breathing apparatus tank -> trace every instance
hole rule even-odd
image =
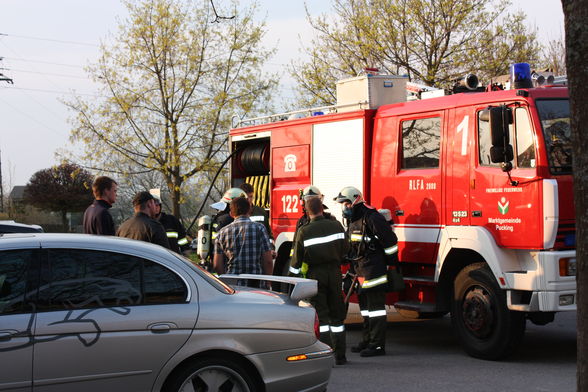
[[[198,238],[197,253],[201,260],[204,261],[208,258],[210,254],[211,243],[211,225],[212,219],[209,215],[205,215],[200,217],[198,221]]]

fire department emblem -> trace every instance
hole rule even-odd
[[[295,172],[296,170],[296,164],[297,156],[293,154],[289,154],[284,157],[284,172]]]
[[[507,214],[507,213],[509,209],[509,201],[507,201],[505,197],[502,197],[500,201],[498,203],[498,208],[499,212],[503,215]]]

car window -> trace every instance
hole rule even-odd
[[[28,312],[31,310],[29,305],[26,300],[27,289],[27,278],[30,269],[37,254],[35,250],[30,249],[28,250],[9,250],[0,252],[0,315],[3,315]]]
[[[146,259],[119,253],[89,250],[69,249],[49,249],[48,254],[48,262],[43,267],[42,280],[39,295],[39,311],[56,310],[153,304],[186,302],[187,290],[181,278],[165,267]]]
[[[174,252],[170,252],[177,258],[198,274],[214,287],[221,292],[227,294],[234,294],[235,290],[199,265],[192,264],[192,261],[183,256],[178,254]]]

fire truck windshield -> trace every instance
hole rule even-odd
[[[570,121],[569,99],[542,99],[536,101],[537,108],[542,125],[551,174],[572,174],[572,151]]]

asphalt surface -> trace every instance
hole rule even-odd
[[[358,324],[347,325],[348,364],[333,368],[328,391],[352,391],[356,392],[399,391],[403,392],[420,391],[450,392],[463,391],[473,392],[518,391],[552,391],[563,392],[576,390],[576,312],[557,313],[554,322],[543,326],[537,326],[528,321],[525,336],[518,349],[512,356],[499,362],[479,360],[469,357],[461,348],[453,333],[449,316],[433,320],[406,320],[394,312],[389,312],[386,348],[386,356],[363,358],[349,351],[350,347],[360,339],[360,328]],[[352,314],[348,321],[359,321],[357,315]]]

